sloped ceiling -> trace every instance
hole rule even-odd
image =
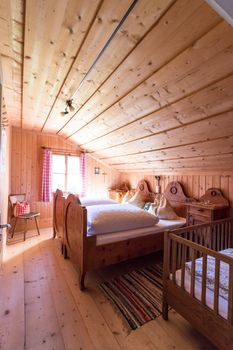
[[[0,5],[0,48],[3,71],[4,95],[7,113],[12,125],[45,133],[54,133],[76,142],[95,157],[121,171],[185,172],[200,171],[233,171],[233,28],[228,24],[203,0],[138,0],[127,18],[89,75],[85,75],[131,4],[131,0],[1,0]],[[67,101],[81,84],[73,100],[75,111],[62,115]]]

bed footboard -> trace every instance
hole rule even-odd
[[[60,237],[61,239],[61,250],[63,254],[64,246],[64,231],[63,233],[64,227],[64,207],[65,199],[61,190],[57,189],[55,193],[53,195],[53,238]]]
[[[70,193],[65,202],[64,217],[64,233],[65,243],[68,255],[72,262],[79,272],[79,277],[80,289],[83,290],[84,288],[84,280],[86,272],[86,254],[87,232],[87,212],[85,207],[81,205],[78,197]]]
[[[233,218],[229,218],[211,223],[188,227],[172,231],[165,232],[164,253],[164,274],[163,278],[164,282],[163,303],[163,318],[168,320],[168,305],[172,307],[192,324],[211,341],[221,349],[233,349],[233,258],[218,252],[221,250],[233,247],[232,241],[233,235]],[[228,268],[228,283],[229,289],[226,300],[222,298],[220,272],[224,262]],[[211,295],[207,286],[207,278],[209,282],[209,258],[213,263],[213,277]]]

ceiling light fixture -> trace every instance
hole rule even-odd
[[[72,112],[75,111],[75,107],[73,105],[73,99],[70,99],[66,101],[66,105],[65,110],[61,112],[61,115],[64,116],[68,114],[70,113],[68,112]]]
[[[78,91],[81,87],[83,83],[103,54],[106,49],[109,45],[112,40],[115,36],[126,19],[138,1],[139,0],[133,0],[131,4],[119,22],[117,26],[108,39],[104,46],[99,53],[89,69],[88,70],[80,82],[77,88],[74,92],[72,96],[66,102],[65,110],[61,113],[62,116],[66,115],[70,112],[73,112],[75,109],[73,105],[73,100]]]

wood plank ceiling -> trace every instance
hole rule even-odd
[[[112,41],[86,79],[82,80],[130,5],[133,0],[29,0],[0,0],[0,49],[3,69],[4,95],[8,117],[13,125],[46,133],[54,133],[74,141],[94,156],[121,171],[173,172],[212,171],[233,171],[233,28],[228,24],[203,0],[138,0]],[[81,84],[73,99],[74,111],[62,116],[67,101]]]

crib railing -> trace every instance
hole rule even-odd
[[[196,258],[202,258],[201,285],[201,295],[198,301],[203,305],[208,307],[206,303],[207,285],[207,260],[208,256],[215,258],[213,301],[213,308],[210,309],[217,315],[219,315],[220,263],[226,263],[229,267],[229,287],[227,305],[228,305],[227,316],[228,323],[233,324],[233,258],[222,254],[217,251],[233,247],[232,241],[233,235],[233,218],[230,218],[210,223],[187,227],[165,233],[164,252],[164,291],[165,299],[167,293],[166,289],[169,281],[170,288],[174,285],[189,294],[190,298],[196,298],[195,294],[196,276]],[[185,286],[185,279],[188,272],[191,281],[189,291]],[[191,268],[189,272],[186,270],[186,262],[190,262]],[[177,283],[177,273],[178,269],[181,277],[179,283]]]

